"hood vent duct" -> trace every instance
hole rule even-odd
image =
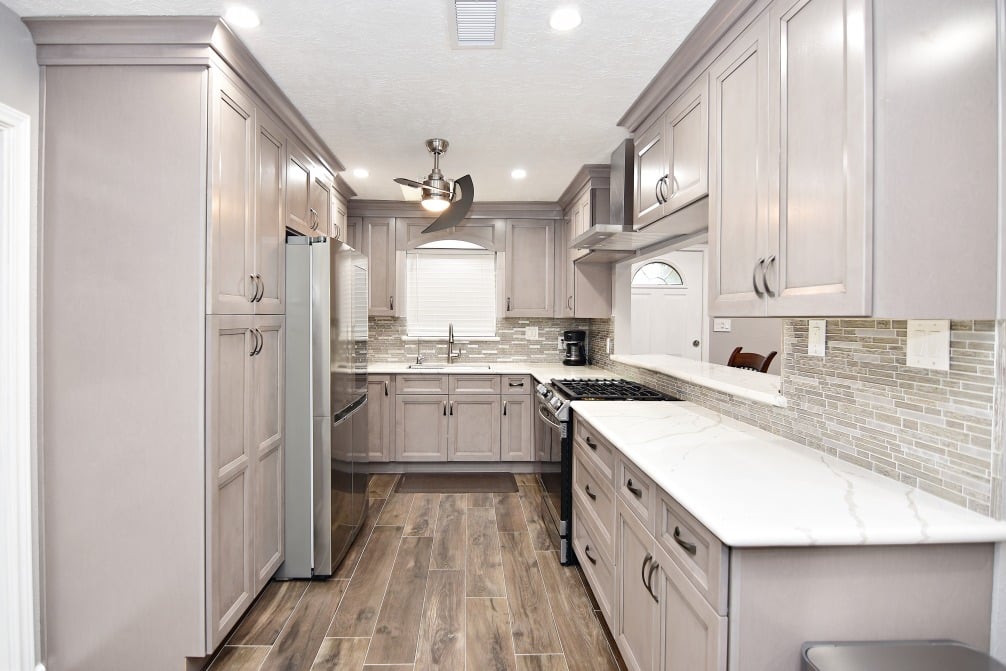
[[[496,47],[498,20],[498,0],[454,0],[453,26],[456,38],[456,46],[461,48],[480,47]]]

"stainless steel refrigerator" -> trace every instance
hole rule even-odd
[[[286,370],[285,559],[276,576],[280,578],[304,578],[329,576],[335,571],[357,534],[366,513],[368,474],[366,461],[368,442],[366,379],[368,290],[367,257],[345,244],[330,238],[289,236],[286,251]]]

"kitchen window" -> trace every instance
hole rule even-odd
[[[668,263],[660,261],[654,261],[640,268],[634,275],[632,279],[632,286],[637,287],[684,286],[684,282],[682,277],[676,269]]]
[[[407,335],[415,337],[446,337],[449,324],[453,324],[456,337],[496,337],[496,264],[495,253],[472,243],[451,240],[431,243],[407,252],[406,302]]]

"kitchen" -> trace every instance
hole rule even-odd
[[[427,124],[423,114],[396,113],[394,63],[415,53],[384,49],[354,104],[331,105],[316,76],[297,76],[296,33],[238,26],[239,18],[146,18],[169,10],[122,4],[89,10],[129,18],[33,19],[86,12],[49,2],[22,0],[0,8],[0,125],[4,191],[4,378],[16,381],[5,415],[5,596],[10,668],[449,668],[493,664],[500,668],[801,669],[802,642],[952,638],[1006,660],[1003,476],[1006,292],[1002,279],[1002,2],[749,1],[690,3],[667,20],[673,41],[640,40],[636,74],[593,88],[606,115],[588,144],[560,133],[517,159],[504,145],[545,122],[542,92],[486,114],[500,132],[474,140],[461,122]],[[362,495],[342,561],[314,561],[315,581],[273,580],[290,555],[293,453],[305,439],[291,425],[291,362],[317,341],[292,349],[294,296],[287,234],[354,252],[364,280],[337,284],[320,306],[354,305],[352,323],[331,331],[332,398],[322,422],[336,450],[335,379],[353,379],[340,408],[366,415],[366,447],[349,448],[350,490]],[[633,346],[640,264],[665,259],[666,299],[691,289],[700,311],[676,356]],[[641,9],[583,4],[583,24],[567,32],[546,28],[550,10],[498,4],[498,34],[526,48],[548,39],[563,61],[599,56],[573,50],[577,34],[605,38],[597,23],[644,32]],[[439,33],[429,51],[471,61],[474,71],[513,70],[512,45],[457,52],[448,45],[462,3],[444,3],[424,26]],[[728,368],[711,341],[728,335],[747,352],[777,352],[778,375]],[[474,484],[513,474],[510,491],[403,490],[445,472]],[[577,400],[582,378],[623,379],[629,400]],[[336,29],[395,32],[357,6],[325,8],[345,20]],[[486,93],[447,79],[434,99],[441,110]],[[462,612],[437,659],[425,633]],[[225,8],[192,2],[170,13],[222,15]],[[675,260],[684,249],[701,256],[698,274]],[[403,11],[393,22],[403,34],[421,17]],[[494,84],[504,92],[528,77],[511,72]],[[366,121],[386,124],[384,135],[354,131]],[[563,89],[574,110],[593,104]],[[384,107],[362,115],[364,97]],[[754,341],[752,327],[779,335]],[[605,398],[595,384],[581,398]]]

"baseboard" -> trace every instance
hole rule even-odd
[[[460,473],[483,472],[493,473],[498,472],[521,473],[560,472],[560,464],[534,462],[389,462],[385,463],[367,463],[367,470],[372,473],[422,473],[453,472]]]

